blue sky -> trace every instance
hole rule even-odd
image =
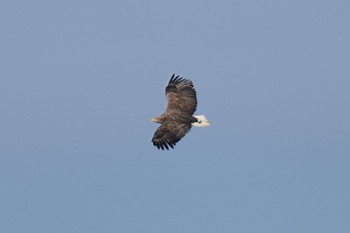
[[[0,233],[69,232],[149,232],[156,233],[195,232],[287,233],[332,232],[350,232],[350,109],[350,25],[349,1],[170,1],[5,1],[0,4],[1,41],[0,46],[0,98],[1,114],[0,129]],[[172,151],[158,151],[150,142],[157,125],[149,120],[163,112],[166,106],[164,88],[173,72],[192,80],[197,90],[199,103],[197,114],[206,114],[212,125],[208,128],[194,128]]]

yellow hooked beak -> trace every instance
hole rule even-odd
[[[155,118],[151,118],[151,122],[160,123],[161,123],[160,118],[158,117],[153,117]]]

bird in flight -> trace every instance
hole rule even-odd
[[[194,113],[197,107],[197,99],[195,90],[193,84],[190,80],[177,76],[173,74],[165,90],[165,94],[167,98],[168,103],[166,111],[158,117],[151,118],[151,121],[161,124],[156,130],[152,139],[153,145],[162,150],[172,148],[189,132],[192,126],[201,127],[205,127],[210,125],[207,119],[204,115],[193,116]]]

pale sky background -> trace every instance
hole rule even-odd
[[[265,1],[252,0],[228,1],[63,1],[28,1],[2,0],[0,6],[0,233],[94,233],[99,232],[144,233],[232,233],[349,233],[350,228],[350,0],[323,0]],[[164,88],[173,72],[192,80],[198,93],[198,114],[206,114],[212,125],[208,128],[194,128],[172,151],[158,151],[150,142],[157,125],[149,120],[163,112],[166,106]]]

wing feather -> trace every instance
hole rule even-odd
[[[174,148],[174,147],[178,141],[179,141],[189,132],[191,128],[191,124],[187,124],[169,121],[164,123],[160,126],[157,129],[152,139],[153,144],[159,149],[165,150],[164,149],[170,150],[169,149],[169,147]]]
[[[196,110],[197,106],[197,101],[196,92],[194,88],[193,84],[190,80],[177,76],[173,74],[167,86],[165,91],[168,102],[168,104],[166,112],[177,111],[183,114],[187,114],[192,116]]]

